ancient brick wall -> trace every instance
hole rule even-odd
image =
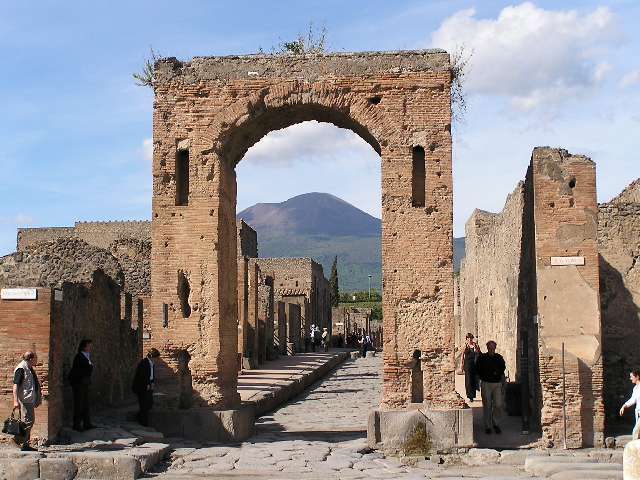
[[[629,381],[629,371],[640,366],[640,348],[636,340],[640,325],[640,268],[637,263],[640,256],[640,180],[635,180],[622,193],[608,203],[600,204],[598,212],[598,236],[600,260],[600,285],[604,381],[604,401],[608,427],[614,425],[619,421],[618,411],[622,402],[630,396],[632,386]],[[632,415],[627,415],[629,424],[633,424]]]
[[[273,280],[274,292],[277,300],[291,301],[290,297],[301,297],[294,302],[302,307],[302,331],[307,333],[311,324],[317,324],[320,328],[325,327],[330,328],[331,318],[330,283],[324,276],[322,265],[309,258],[259,258],[255,260],[261,270],[268,273]]]
[[[258,257],[258,245],[257,232],[245,222],[241,219],[236,221],[237,235],[237,251],[239,256],[245,256],[250,258],[254,258]]]
[[[0,300],[0,381],[2,386],[0,392],[0,414],[3,419],[8,417],[13,407],[12,387],[14,369],[22,359],[24,351],[33,350],[38,354],[38,364],[35,369],[41,384],[43,396],[43,404],[36,412],[37,420],[32,431],[32,436],[37,439],[50,439],[63,424],[60,417],[61,403],[60,386],[56,381],[56,375],[51,375],[51,357],[50,353],[51,341],[51,328],[50,324],[52,305],[52,290],[48,288],[37,289],[37,300]],[[8,287],[0,282],[3,288]],[[52,376],[54,380],[53,386],[51,380]]]
[[[596,201],[595,164],[587,157],[570,155],[564,150],[543,147],[534,149],[531,162],[534,198],[535,246],[538,314],[538,323],[542,393],[542,422],[543,437],[555,446],[563,442],[562,409],[557,408],[560,388],[547,389],[543,385],[562,383],[576,405],[580,407],[579,414],[584,421],[570,424],[572,429],[567,440],[568,447],[602,446],[604,429],[601,327],[599,299],[599,267],[597,233],[598,209]],[[575,375],[564,375],[564,381],[559,383],[562,373],[557,360],[564,344],[565,368]]]
[[[404,366],[417,348],[425,353],[426,369],[433,381],[427,402],[430,407],[446,408],[462,406],[453,386],[453,323],[451,154],[449,86],[452,79],[448,54],[440,50],[411,52],[328,54],[322,56],[258,55],[235,57],[198,57],[185,64],[168,58],[156,63],[154,117],[152,297],[151,318],[160,318],[163,304],[167,306],[168,326],[153,329],[160,347],[166,352],[185,349],[191,354],[195,388],[201,404],[223,407],[238,404],[235,369],[227,367],[237,352],[236,276],[226,274],[235,270],[237,244],[234,236],[236,194],[235,167],[249,147],[269,132],[308,120],[322,121],[353,130],[382,155],[382,230],[385,336],[383,403],[390,408],[409,404],[411,393],[410,373]],[[176,271],[183,271],[193,287],[190,298],[195,318],[184,318],[175,307]]]
[[[94,367],[90,392],[92,409],[121,407],[136,402],[130,388],[137,362],[142,356],[142,342],[140,325],[131,326],[131,311],[122,319],[120,290],[116,282],[97,269],[89,283],[75,283],[65,282],[57,289],[37,288],[37,300],[0,300],[0,344],[4,353],[0,356],[1,368],[4,387],[0,396],[0,411],[3,415],[12,409],[12,398],[11,387],[13,370],[23,352],[34,348],[40,360],[36,370],[41,382],[45,401],[38,410],[34,436],[44,440],[53,439],[64,425],[70,425],[73,408],[72,391],[67,379],[78,345],[83,338],[90,338],[94,345],[92,360]]]
[[[498,214],[475,211],[466,226],[466,257],[463,262],[460,277],[460,320],[458,337],[462,339],[466,330],[476,334],[482,347],[491,335],[498,343],[498,351],[504,355],[507,362],[509,381],[520,381],[522,334],[527,332],[528,372],[532,428],[542,427],[544,439],[549,445],[563,445],[562,412],[562,388],[573,405],[567,414],[572,420],[568,441],[571,446],[600,445],[603,432],[603,384],[598,287],[597,205],[595,201],[595,166],[589,158],[569,155],[565,150],[545,148],[535,148],[524,184],[520,183],[506,201],[503,211]],[[562,376],[561,354],[564,343],[566,376]],[[621,228],[612,225],[612,233]]]
[[[460,272],[462,321],[456,355],[460,355],[460,348],[467,332],[473,333],[482,350],[486,352],[486,343],[490,340],[497,341],[497,350],[505,359],[507,366],[506,374],[508,381],[518,381],[518,358],[519,320],[518,316],[519,302],[519,282],[521,267],[522,243],[522,228],[524,208],[524,183],[520,182],[513,192],[507,197],[503,210],[497,214],[475,210],[465,226],[466,242],[466,255]]]

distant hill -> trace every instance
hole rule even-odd
[[[314,192],[300,195],[280,203],[259,203],[238,213],[237,218],[242,219],[258,232],[258,257],[309,257],[323,265],[325,277],[329,277],[334,256],[338,256],[338,273],[340,289],[346,291],[367,290],[369,285],[368,275],[371,275],[371,286],[381,292],[381,220],[330,194]]]

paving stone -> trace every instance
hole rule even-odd
[[[570,471],[559,472],[552,475],[549,478],[553,480],[593,480],[591,479],[600,480],[623,480],[623,474],[622,470],[601,470],[596,471],[590,470],[568,470]]]
[[[77,469],[71,460],[67,458],[43,458],[39,460],[39,476],[44,479],[51,480],[64,480],[76,478]]]
[[[513,465],[524,465],[527,458],[537,456],[549,456],[549,452],[544,450],[507,450],[500,452],[500,456],[499,461],[501,463]]]
[[[552,455],[548,456],[531,456],[526,458],[525,463],[525,471],[533,471],[540,464],[549,464],[556,463],[569,464],[573,463],[577,464],[582,463],[597,463],[597,459],[564,455]]]
[[[530,471],[533,474],[540,477],[548,477],[556,473],[562,472],[579,471],[591,472],[596,471],[612,471],[612,464],[594,463],[557,462],[541,462],[534,465]]]
[[[31,480],[39,478],[39,458],[0,458],[0,478],[4,478],[14,480]]]

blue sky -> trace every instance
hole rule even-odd
[[[72,226],[76,221],[149,220],[151,215],[151,145],[153,92],[136,85],[131,73],[140,71],[151,46],[158,54],[188,60],[195,56],[218,56],[269,52],[278,44],[308,33],[310,21],[314,30],[326,25],[327,43],[332,51],[381,51],[438,47],[452,52],[464,44],[469,67],[464,83],[468,106],[463,122],[454,124],[453,164],[454,180],[454,236],[464,236],[464,224],[475,208],[498,212],[519,180],[523,180],[533,147],[551,146],[590,156],[597,164],[598,200],[605,203],[640,176],[640,112],[640,33],[637,27],[640,5],[637,0],[602,2],[588,0],[515,3],[496,1],[331,0],[313,1],[118,1],[105,2],[6,0],[0,5],[0,106],[0,256],[15,252],[17,227]],[[316,191],[332,193],[373,215],[380,217],[380,160],[367,144],[350,132],[325,124],[305,123],[272,133],[252,147],[238,167],[238,211],[260,202],[280,202],[299,194]]]

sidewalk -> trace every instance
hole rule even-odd
[[[474,441],[478,448],[505,449],[517,449],[538,442],[541,438],[540,432],[532,432],[526,435],[522,433],[522,416],[509,416],[504,410],[500,425],[502,432],[501,434],[484,434],[485,429],[483,419],[482,402],[480,396],[480,392],[478,392],[475,401],[468,405],[472,408],[473,414],[473,421]],[[456,374],[455,381],[456,390],[461,397],[466,400],[464,380],[465,376]]]
[[[9,442],[9,436],[2,437],[5,441],[0,444],[0,479],[33,480],[37,478],[45,478],[50,480],[81,479],[107,479],[126,480],[138,478],[174,450],[182,448],[203,448],[204,444],[179,438],[164,438],[162,434],[151,428],[141,426],[130,420],[130,413],[137,410],[137,405],[115,410],[93,412],[92,419],[98,427],[81,433],[66,427],[59,432],[61,443],[43,447],[37,452],[23,452]],[[335,349],[327,353],[308,353],[283,357],[259,366],[256,370],[243,371],[238,378],[238,388],[242,401],[256,402],[257,417],[296,396],[325,375],[349,355],[347,350]]]

